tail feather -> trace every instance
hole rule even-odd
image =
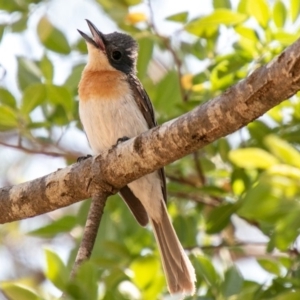
[[[160,250],[162,261],[163,266],[167,280],[169,290],[171,294],[178,293],[184,293],[192,295],[195,291],[195,286],[194,282],[196,281],[195,272],[193,267],[190,261],[180,243],[173,227],[170,220],[164,203],[162,201],[162,215],[161,220],[157,221],[150,219],[152,224],[157,242]]]

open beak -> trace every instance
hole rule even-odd
[[[78,31],[81,35],[86,41],[87,42],[93,45],[97,48],[98,48],[102,51],[105,52],[105,45],[103,39],[103,35],[96,27],[93,23],[88,20],[86,20],[90,29],[93,38],[89,37],[88,35],[81,31],[77,29]]]

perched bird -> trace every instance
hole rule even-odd
[[[138,52],[138,44],[133,38],[126,34],[116,32],[109,34],[103,34],[91,22],[86,20],[93,38],[78,30],[87,43],[88,53],[88,61],[83,71],[79,86],[79,115],[93,152],[97,154],[109,149],[121,138],[125,137],[132,138],[144,132],[157,125],[155,119],[153,108],[150,100],[142,85],[136,76],[136,64]],[[195,294],[195,274],[194,269],[179,241],[169,218],[166,206],[166,187],[164,171],[160,169],[129,184],[120,190],[120,194],[140,225],[145,226],[149,220],[152,225],[161,255],[163,267],[165,272],[170,293]]]

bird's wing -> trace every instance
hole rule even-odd
[[[132,213],[138,222],[141,226],[145,226],[147,225],[149,220],[148,215],[144,207],[138,198],[137,199],[128,186],[124,186],[119,192],[122,198],[130,209]]]
[[[137,103],[139,108],[147,122],[149,129],[155,127],[157,124],[155,118],[154,110],[152,104],[146,91],[145,90],[137,77],[132,75],[128,75],[128,79],[129,83],[134,95],[135,100]]]
[[[157,124],[155,117],[153,106],[147,93],[145,90],[137,77],[131,74],[129,75],[128,76],[128,81],[133,92],[135,101],[137,102],[139,108],[147,122],[149,129],[154,127],[158,125]],[[165,203],[166,201],[167,203],[166,182],[165,173],[163,168],[162,168],[158,171],[161,181],[162,191]]]

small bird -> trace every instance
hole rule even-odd
[[[136,41],[129,35],[117,32],[104,34],[98,30],[92,22],[86,19],[93,38],[78,30],[87,43],[88,53],[88,61],[83,71],[79,86],[79,115],[93,152],[97,154],[109,149],[124,137],[133,138],[157,125],[152,104],[145,90],[136,75],[136,64],[138,53],[138,46]],[[167,280],[169,292],[173,294],[177,293],[194,295],[195,289],[195,272],[193,267],[178,239],[167,212],[166,203],[166,184],[164,170],[161,169],[132,182],[120,190],[119,193],[140,225],[146,226],[150,220],[161,255],[163,267]]]

